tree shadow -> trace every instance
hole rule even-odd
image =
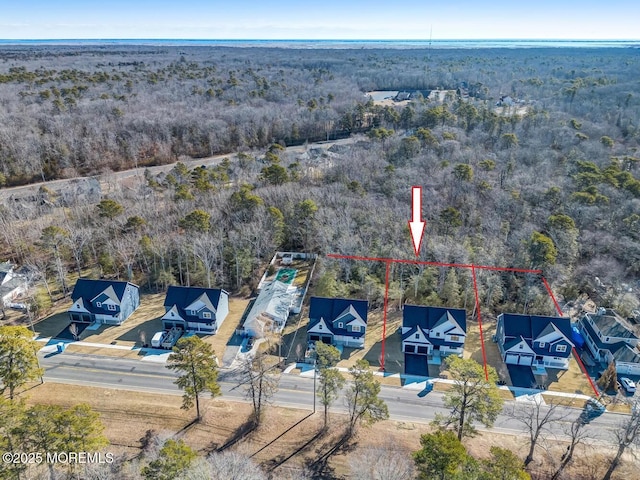
[[[334,468],[329,465],[329,462],[334,455],[341,454],[348,454],[352,452],[357,448],[358,442],[354,440],[354,432],[347,430],[340,435],[337,440],[330,439],[315,450],[318,455],[315,459],[310,459],[306,462],[306,466],[312,474],[314,479],[327,480],[333,480],[337,479]]]
[[[252,414],[248,420],[238,427],[224,444],[216,449],[217,452],[222,452],[227,449],[235,445],[244,439],[258,427],[258,424]]]
[[[325,436],[326,432],[325,428],[320,428],[310,439],[288,455],[283,454],[279,455],[274,458],[269,460],[262,465],[267,471],[271,473],[294,457],[306,451],[318,440]],[[273,441],[253,454],[255,455],[274,442]],[[278,438],[282,436],[281,434]]]

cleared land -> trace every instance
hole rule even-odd
[[[304,410],[268,407],[263,427],[242,436],[243,426],[250,412],[250,405],[242,402],[230,402],[223,399],[204,399],[202,403],[204,412],[203,423],[189,426],[195,412],[180,410],[181,397],[177,395],[159,395],[147,393],[134,393],[120,390],[47,383],[30,390],[26,396],[29,404],[59,404],[67,407],[84,401],[99,412],[106,427],[105,433],[111,444],[108,451],[121,450],[130,460],[139,454],[143,439],[148,431],[182,439],[202,454],[225,449],[238,450],[251,456],[276,478],[286,469],[312,464],[335,445],[345,419],[342,415],[332,414],[330,431],[324,435],[318,435],[322,422],[322,415],[320,411],[314,415]],[[348,451],[340,451],[329,458],[325,472],[331,472],[331,478],[350,478],[350,460],[376,447],[389,447],[408,459],[410,452],[419,449],[419,436],[432,430],[428,425],[410,422],[384,421],[360,432]],[[513,450],[523,459],[526,453],[526,439],[519,436],[489,432],[463,442],[470,453],[480,458],[487,458],[489,445],[496,445]],[[574,465],[567,472],[567,478],[577,478],[578,471],[590,474],[580,478],[599,478],[612,452],[600,445],[596,447],[580,446]],[[546,452],[541,449],[532,466],[532,471],[542,476],[553,470],[553,462],[558,460],[567,446],[555,439]],[[628,458],[613,478],[633,478],[637,464]],[[592,470],[586,471],[587,463]]]

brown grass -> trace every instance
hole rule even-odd
[[[217,356],[221,359],[224,355],[226,348],[226,346],[236,329],[240,327],[240,322],[250,300],[236,297],[231,297],[229,300],[229,313],[215,335],[210,335],[203,337],[204,341],[211,344]]]
[[[84,401],[99,412],[106,427],[105,433],[112,445],[127,447],[131,457],[138,452],[145,433],[150,430],[178,437],[202,454],[218,449],[230,440],[250,415],[250,405],[242,402],[231,402],[222,398],[202,400],[204,418],[200,424],[188,426],[194,415],[194,410],[186,411],[180,409],[181,399],[180,395],[162,395],[147,393],[134,393],[120,390],[48,383],[30,390],[26,403],[59,404],[67,407]],[[332,446],[339,435],[346,419],[343,415],[332,414],[329,432],[324,437],[316,438],[322,422],[321,411],[314,415],[305,410],[275,407],[268,407],[262,426],[230,447],[250,455],[266,469],[270,469],[289,456],[283,467],[300,467],[318,458]],[[329,466],[335,478],[349,478],[349,459],[358,453],[377,446],[390,446],[407,455],[419,448],[420,435],[433,431],[429,425],[415,422],[383,421],[368,429],[362,428],[352,444],[353,450],[336,454],[329,459]],[[470,453],[479,458],[487,458],[490,445],[495,445],[512,450],[523,459],[526,454],[526,439],[520,436],[490,432],[486,432],[476,438],[463,440]],[[557,462],[567,445],[555,439],[546,452],[540,449],[530,469],[540,475],[553,470],[553,462]],[[605,465],[612,452],[607,446],[599,445],[597,454],[590,446],[581,446],[576,454],[576,465],[567,470],[567,478],[578,478],[577,473],[587,468],[579,459],[599,457],[595,465]],[[633,478],[634,462],[627,458],[614,478]],[[279,468],[274,468],[274,478],[278,478]]]

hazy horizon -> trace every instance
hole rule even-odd
[[[108,3],[89,6],[78,0],[61,0],[53,3],[42,0],[25,0],[4,5],[0,25],[0,38],[7,40],[79,40],[144,39],[241,40],[377,40],[382,41],[441,40],[618,40],[627,41],[640,40],[636,21],[640,16],[640,3],[627,0],[612,0],[605,5],[593,0],[541,0],[533,4],[520,4],[503,0],[494,0],[487,6],[468,0],[458,0],[444,4],[420,0],[405,0],[392,5],[377,0],[341,2],[336,0],[312,1],[301,4],[293,0],[280,0],[276,2],[196,0],[186,0],[179,4],[165,0],[114,0]]]

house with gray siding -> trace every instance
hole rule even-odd
[[[71,322],[95,323],[114,325],[121,325],[139,306],[140,299],[138,286],[127,281],[96,280],[79,278],[76,283],[71,296],[73,303],[68,312]]]
[[[164,303],[165,313],[162,318],[163,328],[167,330],[176,327],[186,331],[208,334],[215,334],[222,324],[229,313],[229,295],[227,291],[220,289],[193,287],[169,286]]]

